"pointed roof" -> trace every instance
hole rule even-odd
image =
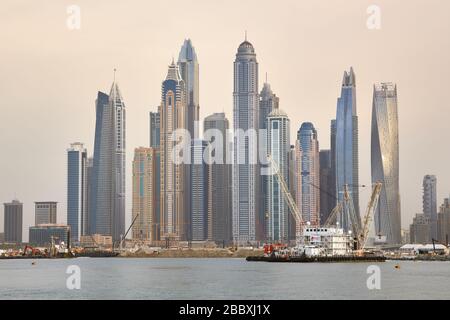
[[[185,39],[182,47],[181,48],[178,59],[178,62],[195,61],[197,60],[195,49],[192,44],[192,41],[189,39]]]
[[[355,86],[356,84],[355,74],[353,68],[354,67],[351,67],[349,72],[345,71],[344,72],[343,80],[342,82],[342,86]]]
[[[169,66],[168,68],[168,72],[166,78],[166,80],[170,80],[179,81],[181,80],[181,76],[178,68],[176,64],[175,66],[174,60],[172,57],[172,62]]]

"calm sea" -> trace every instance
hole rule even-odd
[[[33,266],[30,260],[0,260],[0,299],[240,299],[429,299],[450,299],[450,262],[399,262],[400,269],[393,268],[397,262],[387,262],[378,264],[380,271],[381,289],[368,290],[367,284],[369,263],[295,264],[248,262],[242,259],[155,259],[107,258],[79,258],[75,259],[37,260]],[[70,275],[65,273],[70,265],[77,265],[81,273],[81,290],[68,290],[66,284],[67,279]]]

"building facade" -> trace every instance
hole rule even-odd
[[[156,234],[157,232],[157,210],[155,201],[157,198],[157,184],[159,184],[157,172],[159,166],[157,163],[157,148],[147,148],[141,147],[135,149],[133,164],[132,191],[133,195],[132,202],[132,218],[134,222],[132,229],[132,239],[148,242],[157,240]]]
[[[126,110],[124,102],[117,83],[114,81],[111,88],[109,96],[101,92],[98,93],[96,104],[96,123],[94,147],[94,156],[91,197],[91,207],[89,211],[90,233],[95,234],[109,235],[113,237],[113,241],[120,241],[125,232],[125,188],[126,120]]]
[[[4,203],[4,230],[3,241],[7,243],[22,243],[23,214],[23,205],[19,200],[14,200],[10,203]]]
[[[290,122],[286,113],[276,107],[266,118],[267,138],[267,152],[272,158],[277,165],[284,180],[288,183],[289,179],[289,165],[290,143]],[[266,228],[266,239],[273,242],[282,242],[287,243],[289,240],[289,209],[282,191],[279,181],[275,174],[267,175],[267,194],[268,198]]]
[[[297,133],[297,145],[300,149],[301,164],[300,171],[298,176],[299,180],[299,188],[302,192],[298,194],[297,198],[299,202],[297,204],[302,214],[302,217],[305,222],[309,222],[313,226],[320,226],[320,179],[319,144],[317,132],[313,124],[305,121],[301,126]]]
[[[68,245],[70,231],[70,227],[66,225],[52,224],[42,224],[37,226],[33,226],[29,228],[29,243],[34,246],[49,246],[52,242],[52,237],[57,245],[58,244],[63,242]]]
[[[413,222],[410,226],[410,237],[411,243],[416,244],[425,244],[429,243],[430,235],[429,236],[430,230],[430,218],[427,217],[423,214],[415,214],[417,215],[413,218]]]
[[[227,136],[229,128],[229,122],[224,113],[215,113],[204,118],[204,137],[209,143],[207,157],[215,157],[215,161],[209,160],[208,163],[208,240],[221,244],[230,242],[232,238],[231,235],[232,222],[231,185],[231,164],[227,161],[229,154],[228,141]],[[222,151],[221,157],[217,155],[219,147]],[[221,146],[218,142],[220,138]]]
[[[35,224],[36,226],[42,224],[56,224],[57,218],[57,202],[53,202],[51,201],[49,202],[35,202]]]
[[[258,126],[259,118],[258,105],[259,101],[258,86],[258,63],[253,45],[245,39],[238,48],[234,64],[233,107],[233,127],[235,131],[234,141],[232,183],[233,187],[232,200],[233,205],[232,226],[233,241],[239,245],[243,245],[254,242],[263,237],[255,231],[263,229],[264,222],[259,220],[260,215],[258,198],[260,193],[260,175],[257,156],[258,144],[256,133]],[[240,135],[238,131],[248,133]]]
[[[426,216],[430,218],[430,239],[437,239],[438,234],[437,221],[437,180],[435,175],[426,175],[423,180],[423,212]]]
[[[190,189],[191,199],[191,233],[193,241],[204,241],[208,239],[208,166],[203,157],[208,144],[207,141],[199,139],[193,139],[191,146],[191,185]]]
[[[67,222],[71,229],[71,242],[79,242],[81,236],[88,234],[88,209],[87,202],[88,198],[87,181],[87,152],[82,143],[73,143],[67,151]]]
[[[335,185],[333,185],[332,162],[331,150],[322,150],[319,152],[320,182],[320,220],[322,225],[326,221],[329,215],[336,205],[335,189]]]
[[[348,72],[344,72],[344,74],[341,91],[341,95],[337,101],[337,109],[335,125],[335,140],[336,190],[337,197],[341,202],[343,199],[345,185],[347,185],[352,198],[357,218],[360,219],[359,202],[359,166],[358,143],[358,120],[356,102],[356,83],[353,68]],[[340,225],[346,230],[351,230],[351,226],[350,217],[344,214],[339,217]]]
[[[175,140],[173,136],[177,129],[187,129],[185,120],[186,114],[185,84],[180,74],[179,69],[172,60],[165,80],[162,84],[162,96],[160,110],[160,157],[160,186],[161,190],[160,209],[161,216],[160,221],[160,234],[161,240],[170,241],[189,240],[190,226],[190,214],[186,206],[185,190],[186,186],[185,164],[176,163],[172,153],[176,144]]]
[[[399,185],[399,155],[398,122],[397,93],[396,85],[389,83],[382,83],[374,85],[372,117],[371,150],[371,165],[372,183],[381,182],[382,188],[377,209],[375,213],[375,230],[377,235],[385,236],[388,244],[397,244],[401,243],[401,215]]]
[[[160,143],[160,113],[158,112],[151,112],[150,111],[149,116],[150,122],[149,120],[150,136],[149,140],[150,142],[150,147],[154,148],[159,147]]]
[[[450,232],[450,198],[446,198],[440,208],[438,215],[438,231],[437,240],[441,243],[447,245],[449,244]]]

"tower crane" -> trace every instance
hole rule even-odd
[[[277,178],[281,188],[284,197],[295,220],[297,226],[297,230],[301,230],[301,228],[304,224],[302,216],[298,207],[292,196],[286,183],[279,169],[278,165],[271,156],[269,153],[268,158],[272,169]],[[301,237],[301,231],[296,231],[296,238],[298,244]]]
[[[379,197],[381,192],[382,186],[382,182],[376,182],[373,188],[371,196],[367,207],[366,212],[361,230],[358,237],[358,246],[360,250],[364,250],[367,240],[369,232],[370,225],[372,221],[373,217],[379,201]]]

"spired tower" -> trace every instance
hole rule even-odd
[[[99,234],[112,236],[115,242],[120,241],[125,232],[125,150],[126,130],[125,126],[126,120],[126,111],[122,96],[117,83],[114,79],[109,96],[99,91],[96,103],[96,124],[94,148],[94,158],[91,191],[90,199],[92,200],[89,215],[90,224],[89,229],[91,234]]]
[[[233,126],[235,133],[233,150],[232,189],[232,213],[232,234],[234,243],[244,245],[255,241],[264,236],[256,234],[257,224],[259,230],[264,229],[260,227],[263,222],[257,220],[259,209],[258,195],[260,192],[259,179],[260,175],[259,168],[257,161],[257,131],[259,123],[258,104],[259,106],[258,83],[258,65],[254,48],[251,43],[246,40],[239,45],[234,64],[233,118]],[[248,134],[242,135],[237,134],[238,129]]]
[[[172,64],[168,68],[168,72],[165,80],[162,84],[162,96],[160,108],[160,176],[161,182],[160,186],[161,190],[160,213],[161,214],[160,223],[161,240],[181,240],[183,241],[188,240],[188,231],[190,228],[189,216],[185,206],[185,175],[186,165],[174,163],[172,152],[176,142],[172,136],[173,132],[177,129],[186,129],[186,113],[185,84],[180,74],[179,69],[172,60]]]

